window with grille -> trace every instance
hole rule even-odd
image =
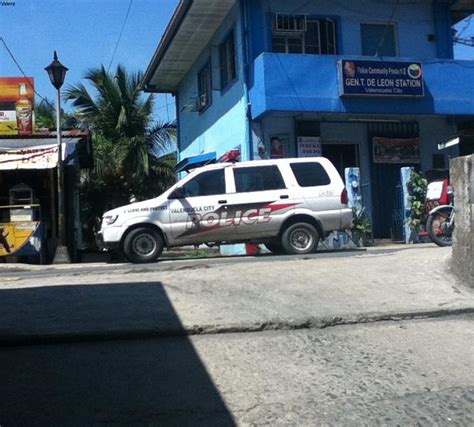
[[[311,54],[334,55],[337,53],[336,30],[336,22],[328,18],[322,18],[318,19],[307,17],[304,15],[287,15],[275,14],[273,19],[272,38],[272,51],[276,53],[292,53]]]
[[[200,111],[205,109],[211,104],[212,100],[212,88],[211,65],[209,60],[198,74],[198,110]]]
[[[232,30],[228,35],[219,48],[220,63],[221,79],[221,89],[226,88],[237,76],[236,65],[235,50],[234,33]]]

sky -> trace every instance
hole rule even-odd
[[[457,36],[463,39],[467,39],[474,38],[474,15],[472,15],[464,20],[460,22],[454,27],[457,31],[456,36]],[[474,60],[474,47],[467,46],[460,44],[454,44],[454,54],[455,58],[459,59],[470,60]]]
[[[180,0],[0,0],[0,35],[7,44],[27,76],[34,76],[36,92],[49,99],[55,99],[56,94],[44,69],[52,60],[54,49],[58,52],[59,60],[69,68],[65,85],[78,83],[88,69],[102,65],[108,67],[124,23],[125,27],[111,69],[115,69],[118,63],[124,64],[128,71],[145,70],[149,63],[170,18]],[[158,95],[155,116],[162,120],[175,119],[174,99],[170,96]],[[0,44],[0,77],[18,77],[22,75],[2,44]],[[474,37],[474,19],[460,22],[456,27],[462,38]],[[474,48],[455,44],[455,57],[461,59],[474,60]],[[125,21],[130,2],[132,2],[127,21]]]
[[[53,50],[57,51],[60,62],[69,68],[64,86],[78,83],[88,69],[102,65],[108,67],[121,31],[131,0],[0,0],[0,35],[5,41],[27,76],[34,77],[36,91],[41,95],[52,100],[56,100],[56,93],[44,69],[53,60]],[[123,64],[130,71],[144,71],[149,64],[169,20],[178,4],[179,0],[132,0],[132,4],[111,69],[116,69],[118,63]],[[20,77],[21,73],[3,46],[0,42],[0,77]],[[174,101],[172,97],[160,95],[157,100],[156,115],[161,120],[175,119]],[[6,3],[14,3],[10,6],[2,5]]]

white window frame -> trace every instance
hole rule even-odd
[[[329,18],[312,18],[305,15],[294,15],[296,17],[304,16],[304,30],[279,30],[276,23],[280,16],[286,16],[282,14],[274,13],[272,20],[272,45],[274,38],[277,37],[284,41],[286,54],[290,53],[289,50],[289,40],[301,37],[301,50],[300,54],[306,54],[306,36],[308,23],[313,23],[317,24],[318,39],[317,44],[318,53],[316,54],[322,55],[322,45],[321,30],[322,32],[321,23],[323,22],[327,23],[325,26],[326,44],[325,48],[326,52],[332,52],[330,53],[324,53],[324,55],[337,55],[337,41],[336,20]],[[332,27],[332,34],[329,34],[328,29],[328,24],[330,23]],[[332,39],[332,43],[328,42]],[[292,15],[286,15],[289,16],[294,16]]]

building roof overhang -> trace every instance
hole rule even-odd
[[[453,24],[458,22],[464,19],[474,13],[474,0],[453,0],[451,6],[451,19]]]
[[[148,66],[141,84],[145,92],[153,92],[172,93],[176,91],[181,81],[207,45],[225,17],[237,0],[181,0],[178,5]]]

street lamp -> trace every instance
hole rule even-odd
[[[66,243],[65,205],[64,190],[64,167],[62,155],[61,120],[60,89],[64,82],[66,73],[69,69],[61,64],[58,59],[56,51],[54,51],[54,57],[52,63],[45,68],[52,84],[57,89],[57,105],[56,114],[57,136],[58,153],[57,176],[58,198],[58,243],[53,263],[69,263],[70,259]]]

